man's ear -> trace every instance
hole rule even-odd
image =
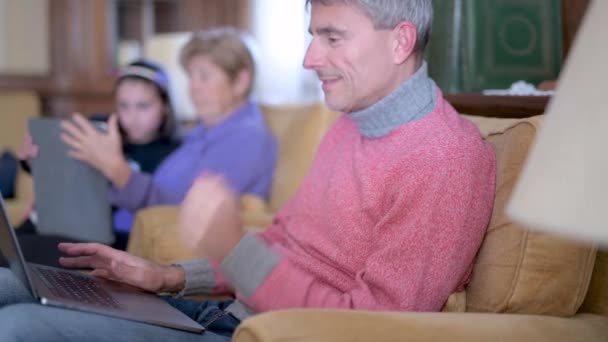
[[[246,69],[242,69],[237,75],[233,82],[232,87],[235,94],[240,97],[246,97],[248,89],[249,89],[252,82],[252,74],[251,70]]]
[[[392,31],[393,45],[393,62],[399,65],[404,63],[413,53],[416,45],[417,35],[417,30],[414,24],[410,22],[403,21],[396,26]]]

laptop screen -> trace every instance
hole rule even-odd
[[[6,259],[10,268],[15,275],[32,294],[36,297],[36,293],[31,285],[31,278],[25,264],[25,260],[22,253],[14,230],[9,220],[1,194],[0,195],[0,251]]]

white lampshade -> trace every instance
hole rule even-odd
[[[587,12],[559,79],[556,92],[548,106],[542,126],[508,206],[507,213],[513,219],[531,228],[567,236],[580,240],[597,242],[601,245],[608,246],[608,0],[592,0],[589,5]]]

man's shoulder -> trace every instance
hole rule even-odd
[[[404,160],[408,162],[431,162],[439,164],[446,162],[451,159],[480,156],[485,157],[488,147],[476,126],[468,120],[459,115],[453,107],[446,100],[441,100],[433,111],[423,118],[401,128],[397,133],[392,142],[395,148],[399,149]]]

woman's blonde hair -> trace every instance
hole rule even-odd
[[[239,31],[231,27],[220,27],[193,33],[190,39],[181,50],[180,55],[180,62],[183,68],[187,71],[188,64],[194,57],[203,56],[210,58],[212,62],[223,70],[228,76],[231,81],[235,81],[241,71],[248,71],[251,76],[249,86],[247,87],[245,95],[249,96],[252,89],[254,76],[254,61],[251,53]]]

